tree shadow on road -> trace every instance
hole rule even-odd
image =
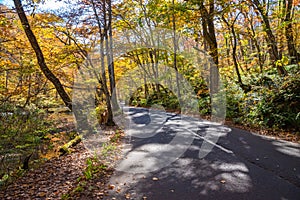
[[[300,195],[300,149],[299,145],[279,140],[264,137],[241,130],[232,128],[230,132],[223,134],[219,139],[216,145],[208,155],[203,158],[199,159],[199,152],[203,143],[203,138],[195,137],[187,150],[177,159],[168,165],[151,172],[129,173],[135,167],[147,166],[146,170],[160,164],[161,160],[168,159],[168,152],[156,150],[152,152],[150,148],[158,148],[162,145],[168,144],[177,135],[176,131],[165,126],[154,136],[147,138],[131,137],[123,159],[120,164],[124,161],[131,163],[120,171],[116,171],[111,179],[110,183],[116,186],[107,199],[114,197],[117,199],[147,199],[161,200],[218,199],[270,199],[274,200],[293,199],[298,199]],[[181,147],[178,145],[173,148],[169,148],[169,152]],[[205,129],[202,128],[198,134]],[[138,156],[144,156],[139,159]]]

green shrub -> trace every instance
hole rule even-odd
[[[211,114],[211,112],[210,97],[208,96],[206,97],[199,98],[198,103],[198,104],[200,115],[207,115]]]
[[[0,169],[0,177],[9,170],[11,172],[15,170],[22,165],[22,162],[26,156],[30,155],[32,152],[36,152],[32,158],[33,159],[37,159],[36,157],[40,148],[44,142],[45,136],[51,129],[51,125],[52,123],[47,120],[45,113],[41,110],[35,107],[31,107],[21,108],[13,104],[8,103],[0,105],[0,148],[0,155],[8,158],[1,161],[3,162]],[[14,155],[14,160],[9,158]]]
[[[300,74],[294,74],[283,79],[273,76],[273,80],[269,77],[265,78],[259,78],[256,84],[252,83],[252,90],[245,94],[232,83],[231,88],[228,84],[226,87],[227,91],[227,118],[232,119],[236,122],[243,124],[248,124],[252,126],[269,128],[293,130],[299,132],[300,128],[300,88]]]

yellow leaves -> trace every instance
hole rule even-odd
[[[248,43],[248,39],[244,39],[246,40],[240,40],[240,41],[242,45],[243,46],[247,46],[249,42]]]
[[[46,25],[50,23],[51,23],[55,22],[53,23],[63,22],[63,19],[62,19],[56,15],[51,13],[38,13],[33,16],[35,17],[32,17],[28,16],[29,20],[34,22],[34,23]]]
[[[40,158],[46,159],[49,160],[52,158],[54,158],[58,156],[57,152],[51,151],[49,152],[45,153],[47,154],[41,155],[40,154]]]
[[[275,63],[276,66],[284,66],[288,64],[289,62],[289,61],[288,57],[284,56],[283,56],[281,60],[277,60]]]
[[[0,66],[2,67],[3,66],[7,66],[11,64],[11,61],[6,59],[4,60],[0,60]]]
[[[2,69],[17,69],[10,73],[11,77],[19,77],[20,75],[36,73],[38,68],[37,65],[37,60],[19,21],[14,18],[7,19],[3,16],[1,16],[0,21],[5,22],[0,24],[0,40],[7,41],[2,46],[3,51],[1,53],[0,65]],[[36,14],[34,18],[28,17],[33,29],[41,47],[45,58],[48,65],[51,70],[55,69],[59,69],[60,77],[68,77],[64,80],[72,80],[72,70],[74,70],[73,63],[81,62],[81,60],[75,58],[73,52],[76,48],[74,43],[65,48],[66,45],[61,42],[55,35],[55,31],[53,27],[48,26],[49,23],[54,22],[61,22],[60,18],[52,14]],[[72,66],[70,69],[61,70],[63,64],[68,67]],[[12,83],[16,83],[19,79],[14,80],[11,78],[8,80]],[[10,28],[6,28],[7,24],[10,24]],[[56,74],[57,71],[53,70]]]

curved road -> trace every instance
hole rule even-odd
[[[258,199],[265,200],[300,200],[300,145],[293,143],[261,136],[239,129],[222,126],[205,121],[156,110],[149,110],[142,108],[127,108],[125,113],[129,116],[127,120],[131,120],[131,125],[127,127],[127,142],[124,146],[124,159],[117,165],[117,170],[110,180],[110,184],[115,185],[114,189],[109,191],[110,193],[107,199],[114,199],[187,200],[205,199],[218,200],[240,200],[245,199],[254,200]]]

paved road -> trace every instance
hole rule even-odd
[[[147,109],[139,108],[131,108],[127,111],[134,126],[128,127],[128,141],[124,148],[124,158],[117,166],[117,170],[109,182],[117,187],[110,191],[110,196],[106,199],[122,199],[126,199],[169,200],[194,200],[202,199],[223,200],[246,199],[253,200],[257,199],[266,200],[300,200],[300,145],[257,135],[239,129],[225,127],[205,121],[182,117],[174,114],[155,111],[149,113]],[[217,136],[218,140],[214,145]]]

